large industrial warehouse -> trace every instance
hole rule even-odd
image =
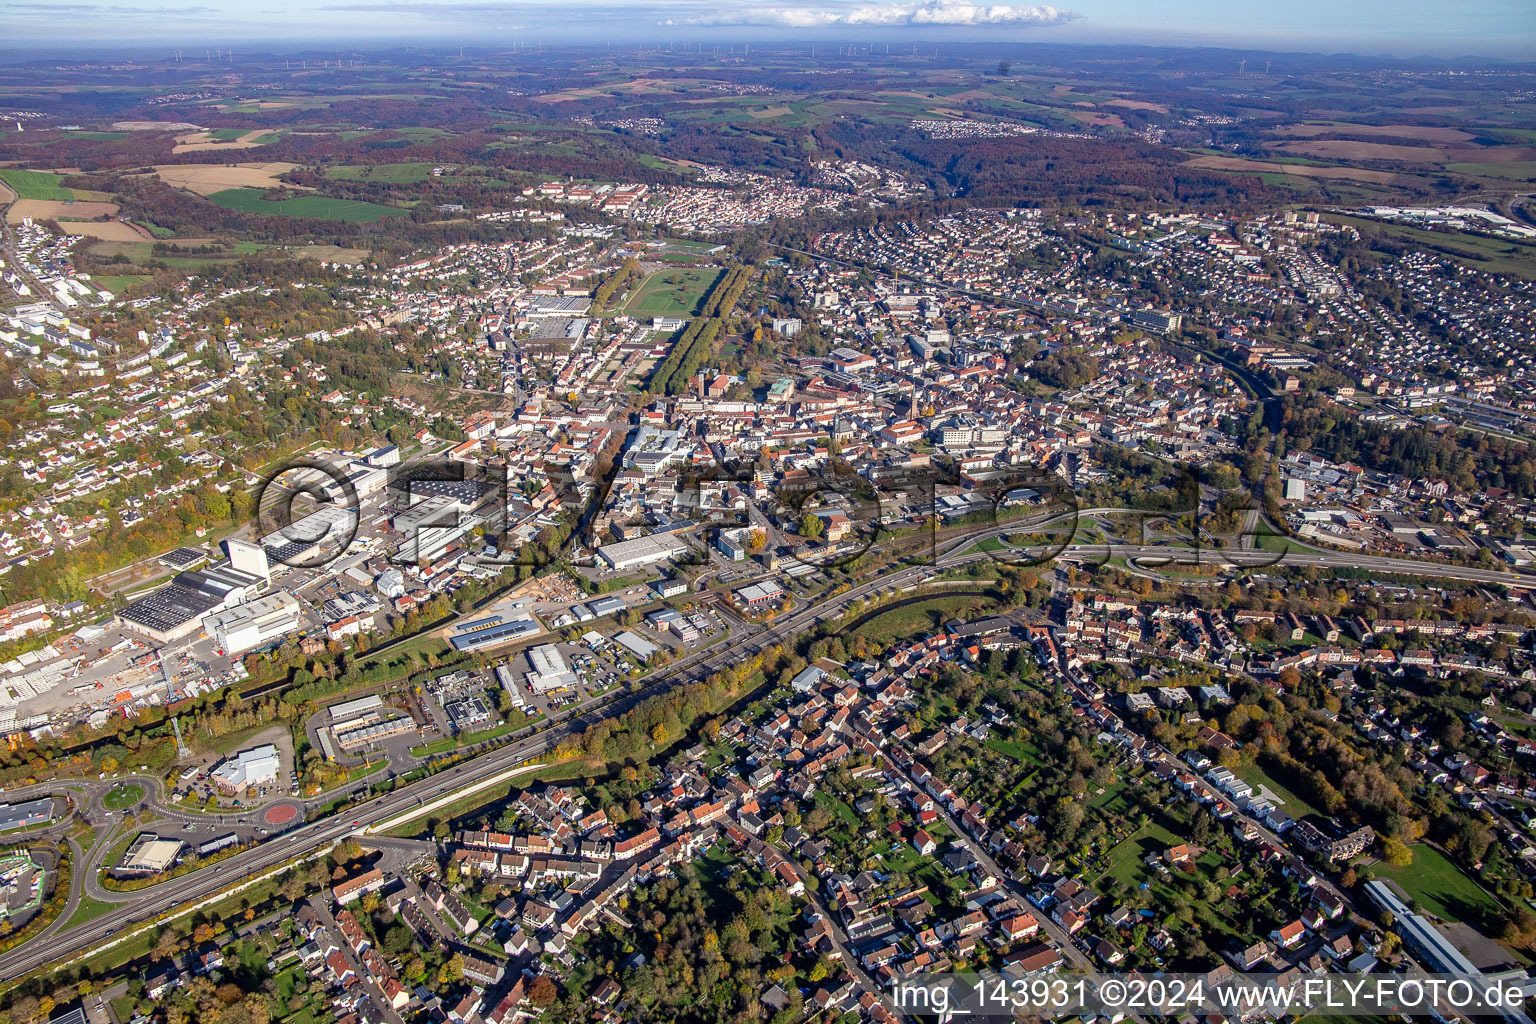
[[[598,557],[613,570],[622,570],[641,567],[680,557],[689,552],[689,546],[682,537],[671,534],[654,534],[601,546],[597,552]]]
[[[267,587],[267,581],[225,565],[218,567],[179,573],[168,585],[132,602],[117,614],[124,623],[160,643],[170,643],[193,632],[207,613],[236,605]]]

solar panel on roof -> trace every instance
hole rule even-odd
[[[277,544],[266,544],[270,561],[285,564],[296,560],[313,548],[315,541],[299,540],[297,541],[288,541]]]
[[[535,621],[527,619],[518,619],[468,633],[452,636],[450,641],[456,650],[463,651],[489,645],[535,631],[540,627]]]
[[[208,558],[207,554],[201,550],[188,547],[178,547],[160,558],[161,563],[174,567],[189,567]]]
[[[472,507],[493,489],[491,484],[483,480],[473,479],[455,479],[437,476],[428,470],[390,482],[390,490],[407,494],[416,500],[440,496],[446,496],[454,498],[467,507]]]
[[[160,632],[169,631],[211,610],[221,602],[222,596],[194,589],[173,581],[173,583],[131,603],[119,613],[122,618]]]

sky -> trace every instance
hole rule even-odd
[[[503,45],[520,40],[553,44],[786,41],[1143,43],[1406,56],[1489,56],[1529,60],[1536,55],[1536,0],[1062,0],[1048,4],[987,4],[953,0],[769,0],[642,0],[623,4],[608,0],[158,0],[147,3],[96,3],[89,0],[0,0],[0,45],[12,50],[33,47],[50,51],[89,44],[136,45],[170,43],[204,47],[397,43]]]

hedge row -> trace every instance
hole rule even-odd
[[[652,394],[674,395],[686,390],[691,377],[696,373],[711,349],[712,344],[721,326],[721,320],[698,318],[692,321],[681,337],[653,374],[646,388]]]

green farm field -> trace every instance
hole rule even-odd
[[[422,162],[404,162],[372,165],[335,165],[327,168],[325,173],[328,178],[339,180],[366,181],[396,184],[425,182],[430,176],[434,164]]]
[[[71,190],[64,188],[59,184],[62,176],[46,172],[24,170],[13,168],[0,168],[0,178],[23,200],[71,201],[77,198]]]
[[[388,216],[404,216],[408,211],[372,203],[318,196],[303,196],[274,201],[265,199],[263,191],[256,189],[241,188],[219,191],[206,198],[223,207],[243,212],[363,223],[374,222]]]

